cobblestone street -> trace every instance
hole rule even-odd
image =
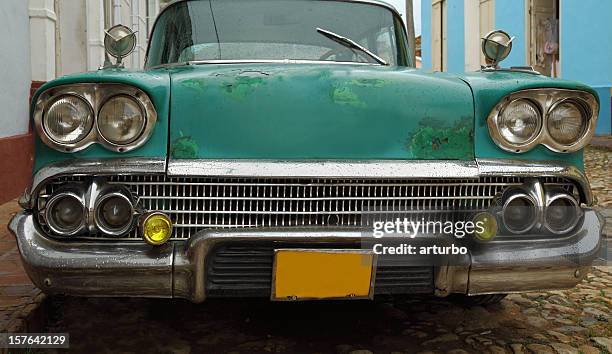
[[[347,353],[357,354],[378,353],[446,353],[453,354],[476,353],[612,353],[612,267],[598,266],[579,287],[569,290],[510,295],[499,304],[486,306],[464,307],[445,299],[414,297],[361,302],[272,303],[265,300],[212,300],[197,305],[183,300],[149,299],[113,299],[50,297],[45,300],[46,332],[69,332],[72,351],[82,353]],[[34,289],[21,269],[14,241],[3,226],[0,236],[0,258],[3,262],[0,272],[0,317],[3,331],[25,328],[24,320],[43,297]],[[607,208],[612,208],[612,179],[608,164],[612,154],[610,150],[590,148],[585,159],[588,174],[602,211],[610,220],[606,230],[611,236],[612,215]],[[15,203],[0,207],[1,222],[7,222],[9,214],[17,210]]]

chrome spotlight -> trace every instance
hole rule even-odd
[[[132,199],[127,191],[119,190],[111,190],[105,192],[98,197],[95,204],[94,222],[99,231],[112,236],[122,236],[129,232],[134,224],[134,217],[135,211]]]
[[[105,31],[104,46],[107,54],[117,59],[117,62],[115,66],[121,66],[122,59],[132,53],[136,45],[136,37],[135,32],[128,27],[123,25],[116,25]]]
[[[515,37],[511,37],[505,32],[501,30],[490,31],[485,37],[482,38],[482,51],[487,61],[488,67],[496,68],[500,62],[507,58],[512,49],[512,43]]]

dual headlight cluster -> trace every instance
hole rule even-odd
[[[597,101],[593,95],[582,91],[543,89],[533,89],[514,93],[506,97],[493,109],[488,118],[489,132],[496,144],[504,150],[519,153],[525,152],[540,144],[555,152],[568,153],[582,149],[590,140],[594,132],[599,109]]]
[[[564,235],[574,229],[578,224],[582,215],[582,210],[576,197],[564,190],[554,188],[543,193],[537,193],[541,187],[534,185],[506,190],[504,194],[501,215],[504,227],[513,234],[525,234],[537,228],[543,228],[549,232],[556,235]]]
[[[54,149],[65,152],[72,152],[81,150],[94,143],[98,143],[111,150],[121,152],[133,150],[146,142],[157,119],[157,115],[153,105],[148,96],[142,91],[134,87],[116,84],[79,84],[52,88],[42,93],[37,100],[34,115],[34,119],[38,134],[43,142]]]
[[[94,228],[99,232],[112,236],[122,236],[128,233],[134,226],[135,211],[133,199],[128,191],[116,189],[110,189],[97,194],[90,213],[85,196],[86,192],[76,187],[59,190],[53,194],[44,207],[44,218],[51,231],[58,236],[72,236],[90,232]]]

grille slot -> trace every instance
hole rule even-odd
[[[211,297],[246,296],[269,297],[271,293],[274,251],[275,248],[304,248],[304,245],[275,244],[239,244],[233,243],[221,245],[212,251],[207,264],[206,287],[207,295]],[[406,266],[395,264],[379,265],[376,271],[374,294],[426,294],[433,293],[434,268],[427,266]],[[308,248],[353,248],[348,245],[336,245],[331,246],[319,245],[309,245]]]
[[[107,183],[123,185],[129,188],[138,199],[139,207],[146,210],[158,210],[167,213],[174,223],[173,240],[183,240],[204,229],[211,228],[276,227],[309,226],[361,226],[363,214],[369,210],[429,210],[437,208],[468,208],[472,210],[485,209],[490,206],[494,198],[507,187],[521,185],[525,179],[518,177],[485,177],[474,179],[415,180],[397,179],[387,180],[373,179],[225,178],[193,177],[168,177],[164,175],[118,175],[106,177]],[[88,177],[62,177],[48,183],[41,191],[38,198],[38,209],[42,210],[47,199],[62,184],[77,181],[87,181]],[[572,192],[575,188],[570,181],[559,178],[548,177],[540,179],[547,186],[558,186]],[[115,240],[129,240],[140,239],[134,231],[124,238]],[[41,216],[40,223],[44,227],[44,220]]]

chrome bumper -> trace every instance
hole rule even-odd
[[[44,236],[35,225],[33,216],[25,211],[16,215],[10,223],[9,228],[16,236],[25,269],[34,283],[46,293],[61,293],[73,295],[100,296],[177,297],[201,303],[206,297],[206,261],[213,247],[222,242],[255,241],[289,241],[306,245],[317,243],[360,243],[362,234],[358,231],[342,231],[302,229],[269,230],[251,229],[201,232],[185,243],[177,242],[158,247],[135,243],[80,243],[58,242]],[[437,266],[434,282],[436,296],[445,296],[452,293],[461,293],[470,295],[567,288],[572,287],[583,279],[601,247],[601,231],[603,222],[595,211],[586,208],[583,227],[574,233],[556,241],[514,241],[492,242],[472,248],[462,261],[448,265]]]

